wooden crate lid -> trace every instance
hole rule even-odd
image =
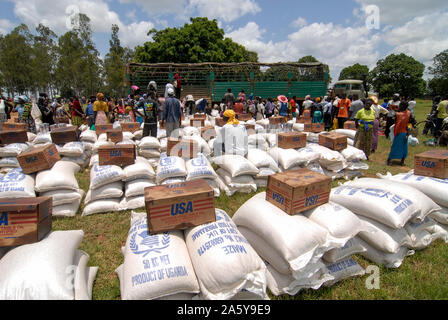
[[[272,178],[290,186],[294,188],[299,187],[313,183],[322,182],[327,182],[331,183],[332,179],[329,177],[320,173],[304,168],[300,169],[287,171],[270,176]]]
[[[205,180],[201,179],[179,183],[163,185],[156,186],[150,187],[145,188],[145,201],[152,201],[177,198],[177,197],[192,196],[199,193],[210,193],[210,191],[213,196],[213,190]]]

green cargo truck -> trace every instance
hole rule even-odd
[[[203,63],[187,64],[165,63],[150,64],[130,63],[126,69],[126,86],[131,94],[131,85],[139,86],[141,92],[145,91],[150,81],[156,81],[159,94],[163,94],[166,83],[172,83],[175,72],[182,76],[182,98],[189,94],[193,95],[194,99],[206,98],[210,101],[220,102],[230,87],[235,96],[244,88],[247,97],[251,94],[265,98],[275,98],[279,95],[284,95],[289,97],[296,96],[298,100],[303,100],[307,94],[313,97],[325,96],[327,91],[328,75],[322,63]]]

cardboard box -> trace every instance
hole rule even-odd
[[[204,127],[205,125],[205,118],[192,118],[194,119],[190,119],[190,126],[195,127]]]
[[[4,131],[17,130],[27,130],[27,128],[28,128],[26,123],[19,123],[13,122],[15,123],[7,122],[3,122],[2,126],[2,130]]]
[[[149,233],[152,234],[173,230],[180,230],[216,221],[213,190],[204,179],[200,179],[182,183],[156,186],[145,188],[145,202],[147,214],[147,221]]]
[[[296,123],[300,123],[304,124],[307,123],[311,124],[312,122],[312,120],[310,119],[306,119],[302,117],[296,119]]]
[[[215,119],[215,123],[216,125],[221,127],[225,125],[226,123],[223,118],[217,117]]]
[[[98,136],[103,133],[106,133],[107,130],[109,130],[113,129],[113,125],[111,124],[97,124],[99,125],[95,125],[95,129]]]
[[[266,200],[278,207],[287,213],[293,215],[319,206],[328,202],[331,189],[332,178],[305,168],[302,169],[287,171],[269,176],[266,194]]]
[[[321,133],[319,136],[319,145],[323,146],[335,151],[339,151],[343,150],[347,148],[347,136],[338,133],[332,132],[324,132],[326,133]]]
[[[347,129],[356,130],[356,126],[355,121],[347,121],[345,122],[344,123],[344,127],[342,128]]]
[[[288,149],[297,149],[305,147],[307,143],[307,135],[301,132],[285,132],[283,133],[278,133],[278,141],[277,145],[279,148]]]
[[[106,132],[107,136],[107,140],[108,140],[115,143],[124,141],[123,140],[123,133],[122,129],[114,129],[110,130],[107,130]]]
[[[216,137],[217,136],[216,131],[214,126],[209,126],[201,128],[201,137],[208,142],[210,140]]]
[[[193,140],[182,140],[177,138],[173,138],[169,137],[167,143],[167,156],[177,156],[182,158],[189,159],[195,158],[200,151],[199,146],[197,142]]]
[[[425,152],[415,155],[414,160],[414,174],[417,175],[432,177],[442,179],[448,179],[448,150],[430,150]]]
[[[78,141],[79,137],[79,131],[77,127],[75,126],[67,126],[65,127],[61,127],[52,129],[50,133],[52,140],[53,143],[58,144],[63,144],[74,141]]]
[[[304,126],[304,131],[306,132],[319,133],[326,130],[323,123],[305,123]]]
[[[273,116],[269,118],[269,124],[272,125],[276,125],[286,123],[286,117],[280,116]]]
[[[48,234],[52,228],[52,197],[32,197],[28,198],[15,199],[9,198],[0,199],[0,247],[11,246],[16,246],[38,242]]]
[[[25,130],[8,130],[4,131],[0,131],[0,140],[2,144],[20,143],[24,143],[28,141],[27,131]]]
[[[307,120],[308,121],[312,120],[311,119],[311,110],[307,109],[308,110],[304,110],[302,115],[303,119]]]
[[[193,115],[193,118],[196,119],[202,119],[206,120],[206,114],[203,114],[197,113]]]
[[[247,121],[252,120],[254,119],[252,115],[250,114],[237,114],[236,116],[239,121]]]
[[[131,132],[133,133],[139,130],[140,130],[140,124],[137,122],[121,122],[120,125],[123,132]]]
[[[124,166],[131,165],[135,163],[136,155],[136,149],[135,145],[129,144],[123,144],[119,145],[107,145],[98,147],[99,164],[100,166],[105,165],[111,165]]]
[[[17,156],[17,159],[24,173],[28,174],[45,170],[51,169],[55,163],[61,159],[55,144],[54,144],[37,147],[29,151],[24,152]]]

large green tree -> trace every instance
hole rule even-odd
[[[33,58],[33,38],[28,28],[25,24],[21,24],[10,32],[10,33],[1,38],[0,45],[0,72],[2,73],[4,86],[8,92],[9,95],[13,95],[16,93],[22,94],[28,92],[34,87]]]
[[[254,62],[258,61],[258,54],[249,51],[243,46],[234,42],[230,39],[224,37],[224,30],[218,27],[217,19],[211,20],[207,18],[200,17],[196,18],[190,18],[190,22],[179,28],[168,28],[161,30],[152,29],[147,33],[152,36],[152,41],[149,41],[136,48],[135,60],[138,62],[153,63],[164,62],[187,63],[214,62],[244,62],[249,61]]]
[[[54,89],[54,73],[56,65],[56,44],[55,40],[57,37],[55,33],[49,28],[41,24],[39,24],[36,28],[37,35],[34,36],[34,40],[33,51],[34,55],[33,64],[33,72],[35,81],[34,86],[37,91],[47,92],[50,90]]]
[[[431,95],[441,95],[448,94],[448,49],[436,55],[433,59],[433,66],[428,67],[428,71],[433,77],[428,84],[429,91]]]
[[[424,72],[425,66],[420,62],[416,60],[412,57],[402,53],[400,54],[392,54],[378,61],[376,66],[370,73],[370,80],[376,92],[383,97],[391,96],[395,93],[399,93],[407,97],[416,96],[423,94],[426,84],[422,77]]]
[[[311,55],[301,57],[298,61],[300,63],[322,63],[324,67],[323,70],[324,72],[328,74],[327,84],[332,82],[332,78],[331,78],[329,65],[321,62],[318,59]]]

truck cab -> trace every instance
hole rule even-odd
[[[364,86],[362,80],[342,80],[337,82],[336,82],[334,86],[334,94],[340,97],[345,93],[348,96],[352,96],[356,94],[360,99],[365,98],[366,98],[366,94]]]

